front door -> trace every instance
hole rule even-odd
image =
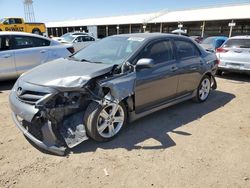
[[[148,58],[153,59],[156,63],[154,67],[137,71],[136,75],[135,98],[135,105],[136,113],[139,113],[148,110],[169,100],[175,97],[177,89],[178,81],[177,67],[177,63],[174,52],[172,42],[169,40],[160,41],[156,41],[150,44],[142,50],[140,54],[138,59],[144,58]]]
[[[20,75],[24,72],[47,61],[49,57],[49,50],[48,46],[50,42],[47,40],[35,37],[24,36],[20,35],[21,36],[13,36],[13,44],[12,48],[15,49],[15,60],[17,72],[18,75]]]

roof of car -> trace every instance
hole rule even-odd
[[[244,36],[236,36],[229,38],[232,39],[250,39],[250,36],[246,35]]]
[[[29,33],[23,32],[9,31],[1,31],[0,34],[0,36],[5,35],[17,35],[21,36],[19,35],[24,36],[36,37],[44,39],[49,40],[51,41],[52,40],[48,38],[40,35]]]
[[[184,38],[189,39],[188,37],[180,35],[173,34],[163,33],[134,33],[132,34],[123,34],[111,36],[112,37],[136,37],[146,39],[151,39],[164,37],[173,38]]]

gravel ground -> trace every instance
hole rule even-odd
[[[118,137],[107,143],[99,143],[89,140],[74,148],[65,158],[43,153],[35,148],[29,143],[15,126],[11,118],[8,102],[8,93],[14,82],[0,82],[0,187],[109,187],[217,187],[250,187],[250,76],[234,74],[229,74],[221,78],[217,78],[218,84],[218,89],[212,92],[207,102],[198,104],[188,101],[155,113],[128,125]]]

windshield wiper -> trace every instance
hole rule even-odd
[[[82,62],[86,61],[84,62],[94,63],[103,64],[103,62],[96,61],[92,61],[85,59],[81,59],[81,63]]]

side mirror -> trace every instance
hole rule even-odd
[[[138,60],[138,61],[136,65],[136,70],[146,69],[151,68],[155,65],[155,61],[152,59],[146,58],[145,58]]]

